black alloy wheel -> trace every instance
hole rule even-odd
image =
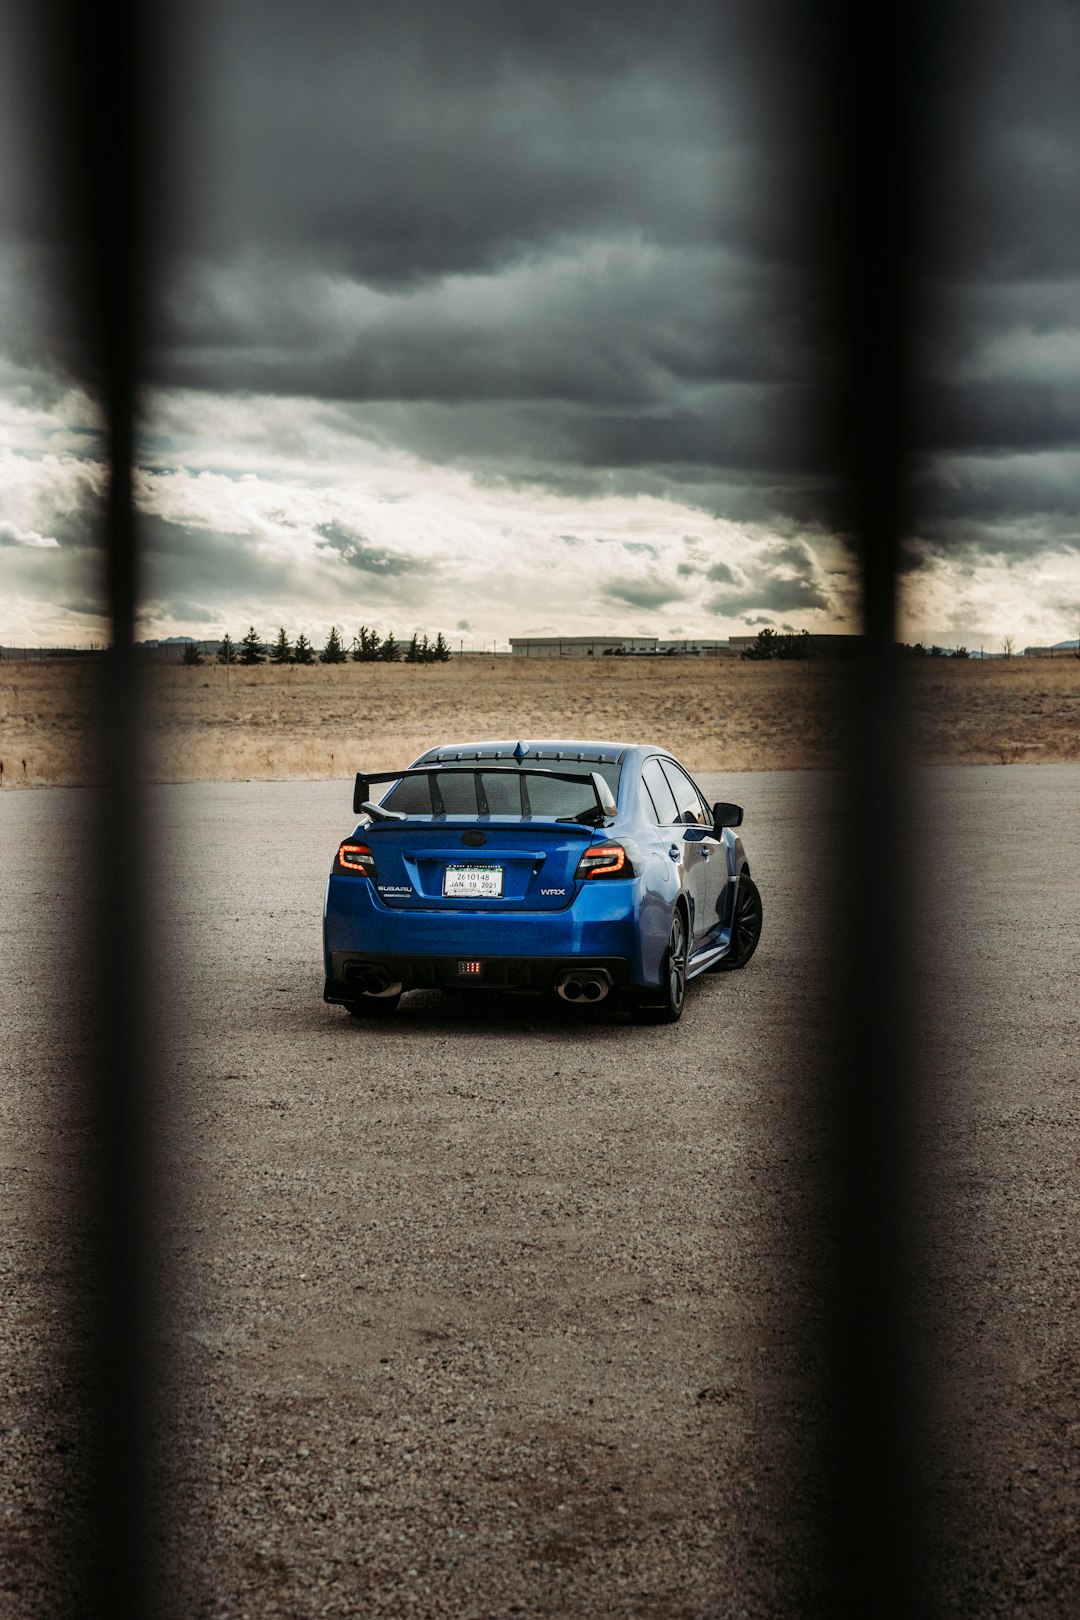
[[[675,906],[668,946],[665,953],[661,984],[656,991],[641,992],[632,1006],[632,1017],[638,1023],[675,1023],[681,1016],[685,1000],[688,947],[688,939],[685,917],[681,907]]]
[[[717,971],[731,971],[745,967],[753,955],[759,941],[763,919],[763,908],[760,893],[750,875],[744,872],[740,877],[737,889],[731,932],[731,945],[728,953],[717,965]]]

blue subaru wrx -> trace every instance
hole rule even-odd
[[[444,745],[431,749],[405,770],[356,776],[353,809],[362,819],[337,851],[327,886],[324,915],[325,999],[362,1018],[388,1015],[408,989],[492,990],[555,993],[568,1003],[593,1004],[619,993],[640,1022],[673,1022],[681,1016],[687,980],[709,969],[742,968],[752,957],[761,931],[762,907],[739,835],[742,808],[728,803],[709,805],[685,769],[664,748],[594,741],[512,741]]]

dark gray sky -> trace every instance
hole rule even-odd
[[[855,627],[845,547],[832,532],[814,428],[821,369],[807,256],[808,159],[797,41],[780,27],[784,8],[742,4],[444,4],[260,6],[203,1],[184,10],[186,37],[174,43],[162,212],[169,226],[158,282],[141,490],[149,552],[145,630],[212,634],[250,621],[323,635],[328,622],[442,629],[477,641],[547,629],[723,635],[763,623],[820,629]],[[1040,0],[1022,9],[992,2],[965,10],[929,118],[939,133],[938,189],[927,222],[918,490],[906,596],[907,634],[969,641],[1015,634],[1021,643],[1076,635],[1080,617],[1080,116],[1077,8]],[[71,639],[87,629],[86,537],[97,490],[93,409],[73,377],[62,314],[43,292],[51,247],[18,142],[5,142],[8,198],[0,331],[0,453],[6,459],[0,549],[10,587],[3,639]]]

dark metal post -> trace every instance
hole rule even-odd
[[[839,905],[834,941],[836,1046],[835,1128],[822,1264],[829,1325],[823,1374],[834,1420],[831,1486],[823,1540],[832,1615],[908,1620],[924,1611],[925,1554],[916,1483],[925,1394],[918,1371],[918,1325],[911,1267],[916,1225],[913,1196],[914,1080],[906,973],[911,868],[911,784],[897,650],[897,583],[901,541],[908,529],[921,212],[927,205],[918,121],[930,68],[928,18],[920,7],[877,9],[837,0],[820,14],[821,177],[820,260],[825,324],[827,461],[838,483],[834,524],[852,546],[861,576],[863,645],[850,670],[846,768],[841,779]]]
[[[109,650],[101,662],[92,744],[99,771],[83,845],[80,932],[92,976],[83,1015],[89,1034],[89,1063],[70,1077],[78,1109],[87,1126],[85,1162],[68,1220],[76,1285],[71,1358],[82,1408],[82,1437],[75,1454],[72,1498],[77,1504],[56,1589],[74,1613],[96,1620],[143,1620],[157,1611],[151,1549],[155,1544],[151,1452],[155,1331],[153,1077],[143,1020],[148,998],[145,974],[146,826],[141,759],[141,671],[135,641],[139,556],[132,485],[146,295],[150,176],[154,148],[153,54],[148,47],[148,9],[135,0],[106,0],[98,7],[53,0],[40,13],[38,41],[41,76],[53,129],[51,220],[55,248],[63,254],[58,301],[74,338],[73,365],[99,403],[109,480],[100,544],[102,610],[109,626]]]

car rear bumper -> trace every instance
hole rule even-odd
[[[569,974],[596,973],[607,978],[614,989],[631,985],[631,966],[625,958],[569,956],[563,958],[510,956],[467,957],[438,955],[421,956],[339,951],[330,953],[323,1000],[334,1003],[348,1003],[359,995],[358,981],[373,968],[382,968],[390,982],[402,985],[402,989],[454,989],[509,990],[553,993],[559,981]]]
[[[669,914],[651,898],[640,895],[638,882],[585,884],[568,907],[555,911],[525,913],[399,909],[384,906],[366,880],[332,876],[328,885],[324,924],[325,977],[328,985],[342,985],[341,965],[347,960],[401,965],[393,980],[407,986],[459,984],[458,961],[478,960],[487,965],[483,982],[493,987],[500,973],[507,988],[511,979],[524,979],[519,988],[551,988],[560,972],[597,965],[609,968],[615,985],[656,985],[669,925]]]

